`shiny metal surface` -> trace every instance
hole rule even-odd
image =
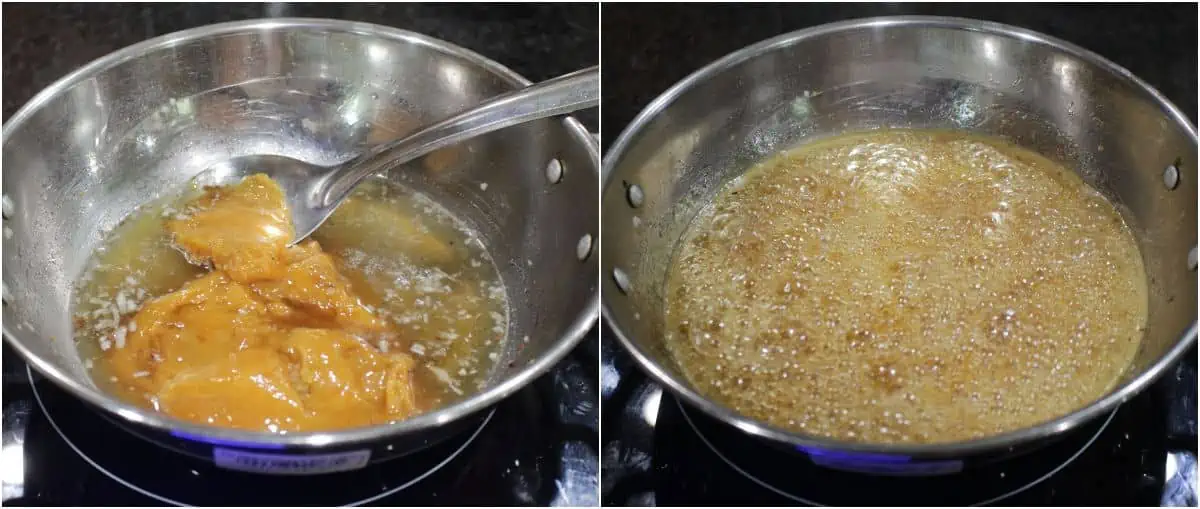
[[[73,343],[68,305],[72,282],[103,235],[143,202],[179,190],[196,174],[218,162],[249,154],[286,155],[312,164],[331,165],[487,99],[530,84],[526,79],[476,53],[415,33],[363,23],[304,19],[271,19],[215,25],[167,35],[116,52],[77,70],[40,93],[3,126],[4,250],[4,336],[35,369],[76,396],[146,430],[250,446],[263,445],[309,449],[388,441],[398,448],[417,447],[469,425],[462,424],[544,372],[572,348],[597,319],[596,256],[580,260],[575,255],[580,237],[597,234],[598,151],[588,132],[574,119],[543,119],[471,139],[386,173],[385,177],[432,197],[476,229],[496,262],[511,301],[507,346],[485,389],[450,406],[394,424],[332,432],[278,435],[230,430],[190,424],[115,400],[92,385]],[[560,183],[547,183],[544,168],[556,159],[565,171]]]
[[[835,23],[780,36],[740,50],[687,77],[651,103],[621,135],[604,159],[602,197],[603,313],[623,344],[651,376],[686,402],[750,434],[781,444],[935,458],[994,451],[1055,435],[1108,412],[1149,385],[1196,340],[1196,279],[1187,259],[1196,242],[1197,131],[1167,99],[1122,68],[1072,44],[1023,29],[974,20],[928,17],[891,17]],[[977,440],[935,445],[846,443],[790,432],[748,419],[702,396],[688,383],[661,344],[662,290],[675,245],[691,220],[724,183],[768,156],[809,140],[844,132],[881,127],[952,128],[1000,136],[1078,170],[1082,177],[1117,203],[1137,236],[1150,280],[1150,317],[1143,344],[1126,379],[1099,401],[1061,418],[1025,429]],[[1163,184],[1163,169],[1174,164],[1184,184],[1171,189]]]
[[[1167,454],[1166,464],[1164,470],[1165,474],[1164,489],[1160,503],[1161,507],[1196,507],[1198,502],[1196,479],[1197,459],[1195,454],[1191,451],[1172,451]]]
[[[526,122],[569,113],[599,105],[599,67],[592,67],[498,96],[396,140],[373,147],[343,164],[331,166],[312,164],[285,156],[252,154],[239,156],[229,161],[224,161],[194,177],[197,182],[209,185],[237,181],[254,174],[266,173],[283,189],[289,206],[295,235],[292,245],[310,235],[326,220],[357,185],[367,177],[389,171],[437,150],[446,149],[474,137]],[[551,160],[550,166],[562,166],[555,160]]]
[[[18,400],[5,405],[3,409],[3,430],[0,434],[2,441],[0,445],[0,496],[4,502],[24,496],[26,477],[25,449],[26,435],[32,407],[28,400]]]

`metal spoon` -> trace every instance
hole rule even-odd
[[[245,177],[261,173],[271,177],[284,191],[291,214],[295,235],[291,244],[301,241],[318,228],[362,180],[369,176],[479,135],[526,122],[597,106],[599,102],[599,67],[591,67],[496,97],[392,142],[377,146],[347,162],[333,166],[321,166],[280,155],[256,155],[240,156],[210,167],[193,178],[193,182],[209,183],[239,181]]]

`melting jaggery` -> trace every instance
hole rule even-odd
[[[131,316],[121,319],[113,337],[114,347],[105,349],[103,359],[116,384],[163,412],[188,421],[242,429],[279,432],[321,430],[361,426],[402,419],[421,411],[413,388],[415,359],[407,353],[379,347],[394,341],[401,332],[358,297],[351,282],[315,239],[289,247],[293,232],[283,192],[265,175],[254,175],[233,186],[208,188],[163,225],[175,245],[191,261],[211,269],[177,289],[142,303]]]

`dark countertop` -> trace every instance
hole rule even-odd
[[[597,4],[530,4],[508,5],[482,4],[297,4],[277,3],[247,4],[210,3],[144,4],[4,4],[3,9],[3,115],[5,120],[40,90],[78,67],[116,50],[156,36],[212,23],[267,17],[308,17],[343,19],[375,23],[419,32],[463,46],[494,60],[535,82],[598,64],[599,25]],[[597,129],[597,112],[591,109],[577,116],[592,130]]]
[[[1160,91],[1195,122],[1197,107],[1197,4],[1142,4],[1135,6],[1056,6],[1025,4],[869,4],[707,5],[630,3],[604,5],[602,19],[603,144],[606,148],[645,105],[686,75],[737,49],[780,34],[834,21],[877,16],[912,14],[968,17],[1015,25],[1067,40],[1097,53],[1126,68]]]

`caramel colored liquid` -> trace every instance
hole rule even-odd
[[[275,184],[250,178],[215,205],[195,213],[199,198],[190,196],[143,207],[110,233],[78,283],[74,294],[75,336],[85,363],[98,385],[129,401],[191,421],[228,427],[279,432],[336,429],[398,420],[442,406],[481,388],[497,361],[507,328],[507,300],[495,266],[474,233],[434,203],[417,194],[378,182],[364,183],[309,240],[289,249],[290,225]]]
[[[946,442],[982,437],[1037,424],[1085,406],[1115,387],[1138,349],[1147,314],[1146,276],[1134,237],[1113,205],[1071,172],[1035,154],[1000,141],[944,131],[888,130],[839,136],[778,155],[731,183],[695,220],[678,251],[668,281],[665,339],[669,349],[696,388],[747,416],[804,433],[861,442]]]

